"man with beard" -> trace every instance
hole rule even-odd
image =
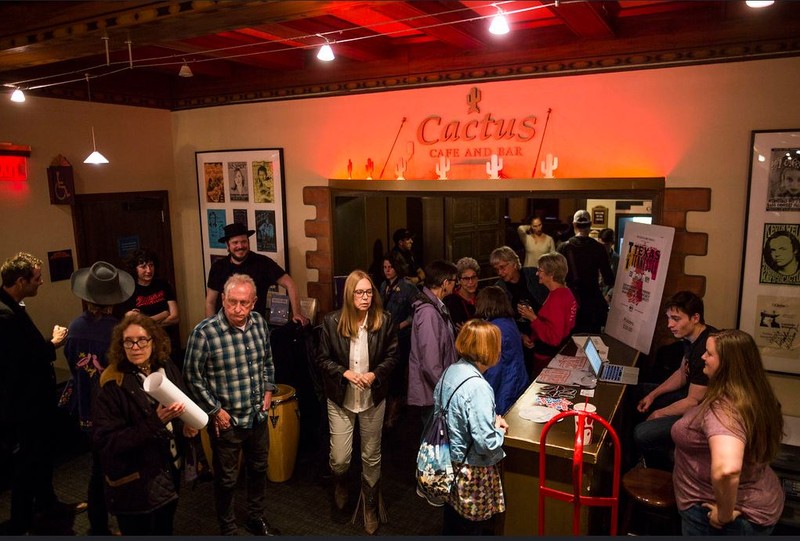
[[[205,316],[209,317],[218,312],[221,306],[219,294],[228,278],[234,274],[245,274],[251,276],[256,285],[256,301],[254,310],[268,319],[266,303],[267,293],[270,287],[277,284],[286,289],[292,309],[292,320],[306,326],[308,319],[302,315],[296,284],[289,274],[269,257],[250,251],[249,237],[256,231],[247,229],[244,224],[234,223],[224,227],[224,235],[218,242],[227,244],[229,253],[227,257],[217,260],[211,266],[208,277]]]

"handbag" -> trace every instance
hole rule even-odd
[[[454,478],[454,472],[450,452],[450,443],[447,425],[447,413],[451,400],[460,387],[467,381],[478,376],[472,376],[463,380],[455,389],[448,400],[446,405],[433,414],[426,425],[418,452],[416,473],[417,487],[416,491],[418,495],[426,499],[430,505],[437,507],[443,506],[450,492]],[[439,387],[439,404],[442,404],[441,398],[443,390],[443,385]]]
[[[477,466],[464,463],[457,464],[453,487],[447,502],[463,517],[472,521],[485,521],[494,515],[505,511],[505,503],[500,473],[496,465],[484,466]]]

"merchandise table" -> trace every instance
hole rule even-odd
[[[503,483],[507,507],[501,531],[503,535],[538,535],[539,469],[540,437],[544,424],[524,419],[520,415],[520,409],[536,404],[536,394],[543,385],[534,381],[505,415],[509,428],[503,445],[507,456],[503,462]],[[554,425],[548,434],[546,448],[547,485],[560,490],[572,492],[572,461],[575,433],[573,417]],[[610,496],[613,462],[612,438],[605,430],[595,427],[591,443],[584,448],[583,495]],[[611,423],[617,431],[624,413],[620,410],[627,386],[599,381],[589,402],[597,407],[597,413]],[[547,498],[545,510],[545,535],[572,535],[572,504]],[[584,508],[581,517],[581,534],[609,534],[610,508]],[[609,348],[609,358],[615,365],[635,366],[639,359],[639,352],[609,335],[601,334],[601,338]],[[563,355],[576,355],[577,346],[571,341],[560,350]],[[579,395],[570,401],[577,403],[586,399]]]

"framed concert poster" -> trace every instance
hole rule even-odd
[[[745,222],[745,233],[738,319],[737,327],[752,335],[760,350],[765,367],[768,371],[800,374],[800,251],[800,130],[775,130],[771,131],[753,131],[751,141],[750,171]]]
[[[204,268],[204,275],[207,276],[212,261],[227,254],[227,248],[224,242],[220,242],[225,226],[232,223],[241,223],[254,232],[250,239],[250,249],[271,258],[288,272],[285,189],[285,180],[283,162],[283,148],[203,151],[196,152],[197,183]]]

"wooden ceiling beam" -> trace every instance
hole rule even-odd
[[[454,14],[441,14],[446,8],[440,3],[424,1],[418,2],[376,2],[372,8],[379,13],[397,20],[415,18],[414,20],[404,23],[448,45],[462,49],[480,49],[485,47],[485,41],[464,30],[461,24],[449,24],[467,18],[472,14],[468,10],[461,16]],[[459,5],[453,2],[454,7]]]
[[[559,17],[576,36],[586,39],[606,39],[613,38],[615,34],[612,25],[609,4],[616,4],[616,2],[582,2],[578,3],[560,3],[557,7],[553,6],[549,8],[555,15]]]

